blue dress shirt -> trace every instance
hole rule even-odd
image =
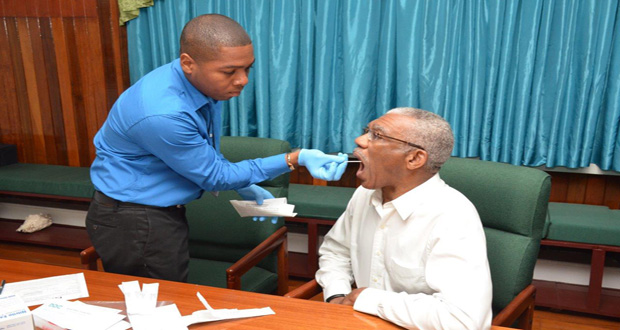
[[[240,189],[290,171],[283,155],[232,163],[226,160],[219,152],[219,138],[221,130],[221,103],[201,93],[187,80],[180,66],[180,60],[176,60],[158,68],[146,75],[123,93],[114,104],[106,121],[95,137],[96,157],[91,167],[91,178],[97,190],[117,200],[163,207],[187,203],[200,197],[203,191],[214,191]]]

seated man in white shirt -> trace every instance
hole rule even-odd
[[[486,250],[485,236],[479,216],[473,204],[462,194],[445,183],[438,174],[440,168],[451,155],[454,139],[449,123],[439,116],[427,111],[411,108],[396,108],[370,123],[367,129],[355,141],[358,146],[353,153],[361,162],[357,175],[362,185],[356,190],[344,212],[327,235],[320,249],[320,268],[315,277],[323,289],[326,302],[353,305],[355,310],[375,315],[404,327],[416,329],[489,329],[491,325],[492,286]],[[353,282],[357,288],[352,290]]]

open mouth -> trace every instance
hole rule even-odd
[[[361,176],[364,171],[364,167],[365,167],[363,162],[360,162],[359,165],[358,171],[356,172],[356,176],[359,178],[361,178]]]
[[[365,167],[365,163],[364,157],[357,151],[359,150],[354,150],[353,154],[356,158],[360,160],[359,165],[359,167],[356,173],[357,178],[361,178],[362,173],[364,172]]]

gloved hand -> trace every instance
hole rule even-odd
[[[303,149],[299,151],[298,164],[306,167],[312,176],[318,179],[330,181],[335,181],[340,179],[346,169],[348,157],[346,154],[340,153],[336,156],[332,155],[325,155],[322,151],[314,149]]]
[[[247,187],[236,190],[239,195],[245,200],[255,200],[258,205],[262,205],[265,198],[266,199],[275,198],[270,192],[259,186],[254,184]],[[260,217],[253,217],[253,221],[263,221],[267,218],[262,216]],[[277,223],[278,217],[274,217],[270,220],[273,224]]]

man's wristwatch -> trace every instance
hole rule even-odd
[[[291,171],[295,170],[295,168],[291,161],[291,152],[290,152],[286,154],[286,161],[288,166]]]
[[[327,304],[328,303],[332,300],[336,298],[343,297],[347,296],[344,294],[335,294],[331,296],[326,299]]]
[[[291,171],[294,171],[295,169],[295,167],[292,163],[291,158],[291,154],[293,153],[301,150],[301,148],[295,148],[290,151],[290,152],[286,154],[286,161],[288,166]]]

